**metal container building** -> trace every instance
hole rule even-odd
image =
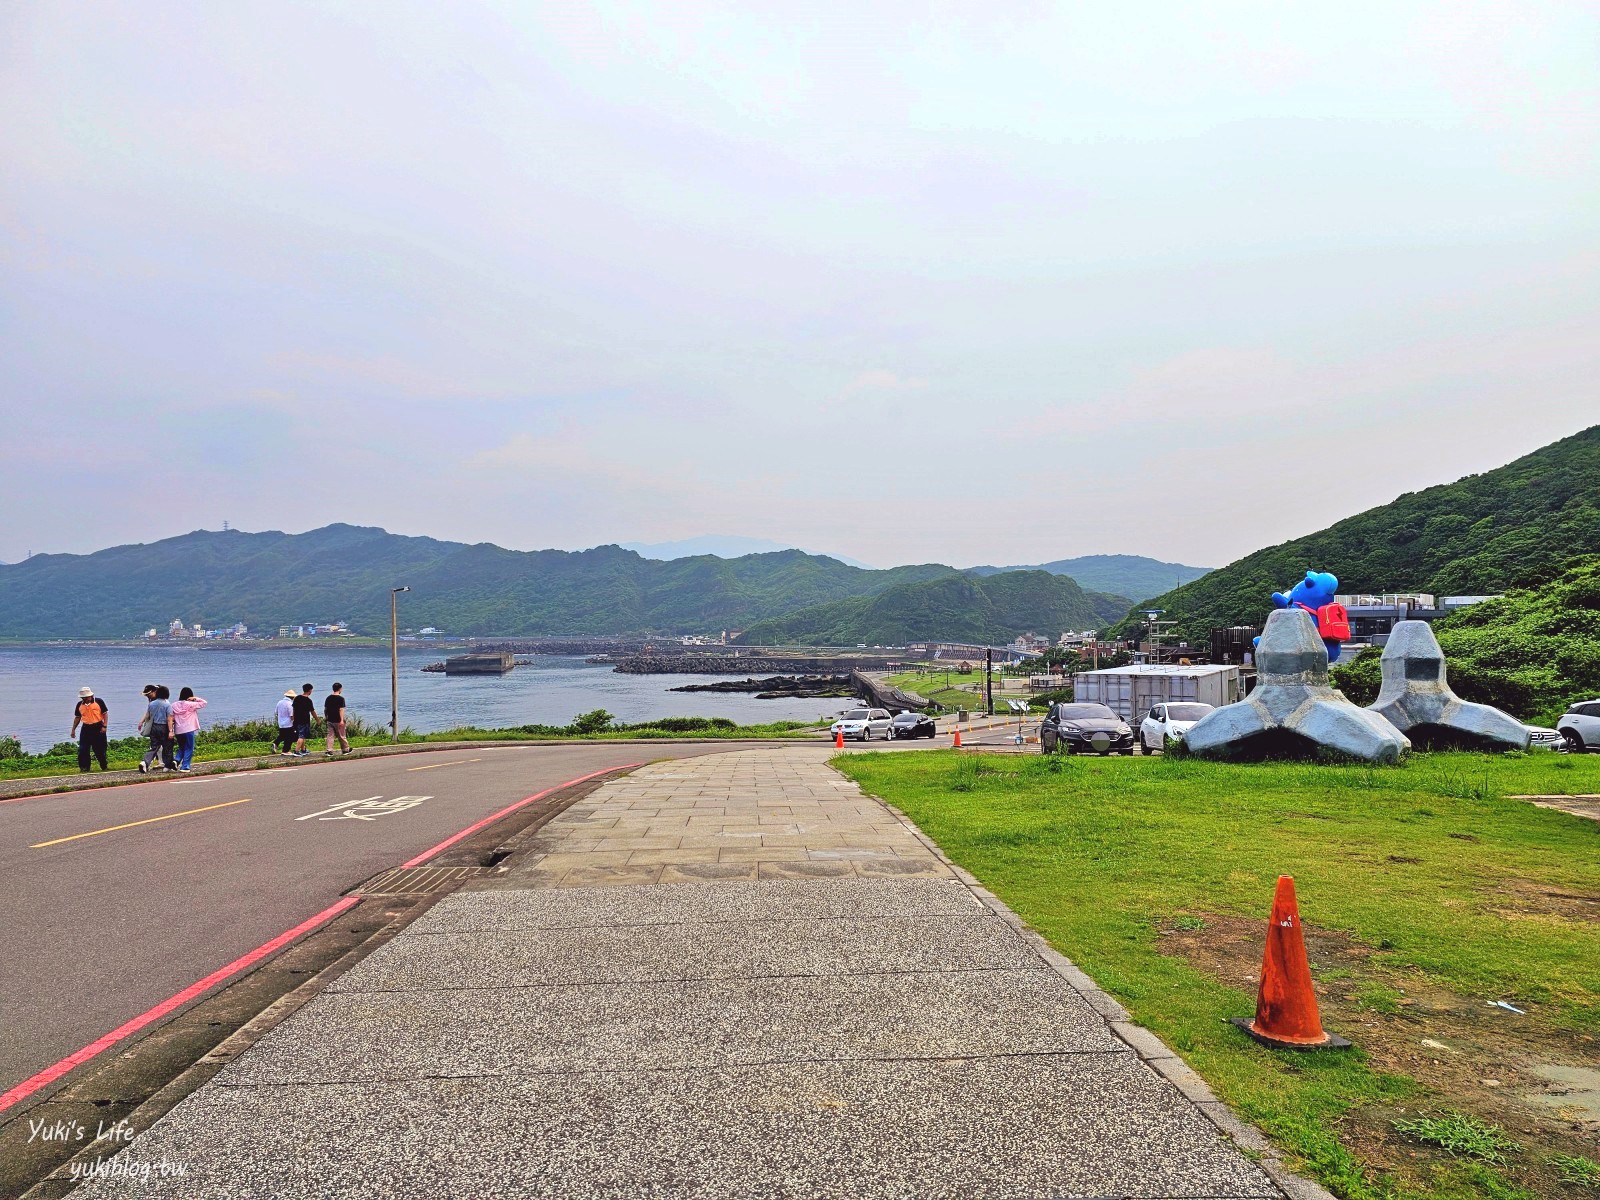
[[[1244,697],[1239,668],[1231,665],[1204,665],[1194,666],[1141,664],[1077,673],[1074,678],[1074,699],[1078,702],[1098,702],[1106,705],[1131,724],[1137,724],[1154,704],[1176,701],[1196,701],[1219,707],[1236,702]]]

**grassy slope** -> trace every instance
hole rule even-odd
[[[1335,1123],[1349,1110],[1413,1095],[1413,1082],[1375,1069],[1363,1055],[1298,1056],[1265,1051],[1222,1022],[1253,1011],[1254,996],[1224,985],[1157,949],[1158,922],[1181,913],[1223,913],[1264,919],[1278,873],[1294,874],[1307,925],[1341,929],[1373,947],[1393,947],[1374,956],[1388,971],[1419,973],[1469,997],[1509,998],[1576,1039],[1600,1033],[1600,926],[1511,918],[1500,890],[1505,881],[1530,880],[1564,893],[1600,893],[1600,830],[1595,823],[1500,798],[1506,793],[1600,793],[1600,758],[1422,755],[1400,769],[1307,765],[1234,766],[1177,760],[986,758],[937,752],[843,757],[835,764],[867,789],[893,803],[1179,1052],[1239,1111],[1262,1127],[1335,1192],[1354,1197],[1478,1195],[1500,1185],[1473,1165],[1394,1179],[1373,1170],[1339,1140]]]
[[[1337,574],[1343,592],[1425,591],[1439,595],[1482,594],[1541,583],[1556,576],[1572,556],[1600,553],[1600,426],[1595,426],[1490,472],[1398,497],[1394,502],[1342,520],[1316,533],[1261,550],[1140,606],[1166,609],[1166,619],[1178,621],[1177,632],[1192,641],[1207,637],[1211,628],[1242,624],[1259,625],[1271,610],[1271,592],[1286,590],[1310,568]]]

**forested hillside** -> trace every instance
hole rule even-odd
[[[1071,579],[1038,570],[991,575],[953,574],[929,581],[899,584],[870,596],[818,605],[750,626],[740,640],[755,644],[853,645],[862,643],[891,645],[933,639],[1001,644],[1028,630],[1053,637],[1062,631],[1096,628],[1126,610],[1128,598],[1087,592]]]
[[[1394,502],[1345,519],[1320,532],[1264,549],[1140,605],[1165,609],[1180,635],[1192,641],[1205,638],[1211,628],[1240,624],[1259,625],[1271,609],[1271,592],[1284,590],[1311,568],[1338,575],[1342,592],[1422,591],[1440,595],[1483,594],[1550,581],[1574,556],[1600,552],[1600,425],[1538,450],[1499,469],[1399,497]]]
[[[972,573],[985,576],[1006,572],[1036,570],[1070,577],[1084,589],[1128,597],[1134,603],[1205,575],[1211,569],[1161,561],[1142,556],[1117,554],[1082,556],[1033,565],[1000,567],[986,566],[971,568]]]
[[[514,635],[702,632],[735,627],[825,601],[866,595],[894,585],[949,575],[953,568],[933,564],[873,572],[795,550],[726,559],[704,556],[654,562],[612,545],[574,553],[554,550],[519,553],[486,543],[471,545],[390,534],[381,529],[334,525],[305,533],[196,532],[150,544],[121,546],[88,555],[42,555],[0,568],[0,637],[129,637],[177,618],[210,626],[242,621],[255,630],[274,630],[283,624],[347,619],[357,632],[388,632],[390,587],[410,585],[402,604],[406,627],[434,625],[451,633]]]

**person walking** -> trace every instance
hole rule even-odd
[[[171,704],[171,730],[176,743],[177,770],[186,774],[191,770],[196,738],[199,728],[199,710],[206,706],[206,700],[196,697],[191,687],[184,687],[180,691],[178,700]]]
[[[170,732],[170,700],[161,693],[168,691],[164,686],[146,685],[143,692],[147,700],[147,708],[139,724],[140,731],[146,734],[149,744],[139,765],[139,773],[148,773],[159,755],[163,769],[173,770],[175,766],[172,756]]]
[[[294,738],[294,706],[295,692],[286,691],[276,705],[275,713],[278,729],[276,744],[282,754],[291,754]]]
[[[109,709],[104,700],[96,696],[92,688],[85,687],[80,690],[74,714],[70,736],[78,738],[78,764],[81,773],[91,772],[91,756],[98,761],[102,772],[107,771],[107,734]]]
[[[316,713],[315,703],[311,697],[315,686],[307,682],[303,686],[301,695],[293,697],[292,709],[293,713],[295,743],[294,756],[305,757],[308,753],[306,744],[311,735],[312,726]]]
[[[326,755],[332,757],[335,752],[334,748],[336,738],[343,753],[348,755],[351,751],[351,746],[346,736],[345,712],[346,700],[342,693],[342,684],[336,681],[332,686],[331,694],[324,701],[324,715],[326,738]]]

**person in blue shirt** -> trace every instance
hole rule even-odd
[[[147,700],[147,708],[140,722],[140,730],[146,734],[149,745],[139,765],[140,773],[149,773],[158,754],[164,770],[173,771],[176,765],[173,753],[173,741],[170,731],[170,691],[167,687],[158,685],[146,685],[143,692]]]

